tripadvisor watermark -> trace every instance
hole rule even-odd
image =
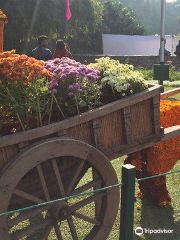
[[[164,229],[166,228],[162,229],[158,228],[160,229],[153,229],[145,228],[137,227],[135,230],[136,235],[149,234],[172,234],[173,232],[173,230],[169,229]]]

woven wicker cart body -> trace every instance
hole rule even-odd
[[[122,100],[111,103],[89,112],[43,127],[12,135],[6,136],[0,138],[0,197],[2,200],[0,204],[0,213],[11,210],[79,193],[89,190],[117,184],[118,182],[115,172],[108,160],[142,149],[148,142],[159,139],[163,134],[163,130],[160,126],[160,113],[159,109],[160,95],[162,88],[159,86],[152,86],[149,89]],[[107,190],[104,192],[95,194],[91,197],[87,197],[74,203],[69,203],[65,201],[32,211],[26,212],[12,218],[0,217],[0,240],[14,240],[23,239],[23,237],[33,235],[37,230],[42,229],[42,233],[39,239],[47,239],[53,227],[56,235],[56,239],[65,239],[62,234],[59,227],[58,222],[67,221],[70,231],[71,239],[79,239],[73,219],[74,217],[92,224],[91,230],[82,238],[86,240],[104,240],[107,238],[115,220],[118,209],[119,197],[119,190],[117,188]],[[26,229],[22,229],[14,232],[14,227],[26,219],[30,219],[45,211],[47,216],[40,219],[38,224],[33,224]],[[88,217],[78,211],[93,201],[95,204],[95,212],[93,216]],[[92,174],[92,179],[85,183],[83,181],[83,177],[89,170]]]

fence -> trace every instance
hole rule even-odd
[[[136,170],[134,166],[130,164],[127,164],[122,166],[122,181],[121,183],[95,190],[78,194],[76,195],[66,197],[42,203],[19,209],[7,212],[1,213],[0,216],[1,217],[8,215],[14,214],[44,206],[50,204],[62,201],[66,201],[70,199],[81,197],[86,195],[90,195],[99,192],[104,191],[111,188],[117,187],[121,187],[121,205],[120,226],[120,230],[119,239],[122,240],[133,240],[133,236],[134,214],[134,209],[135,187],[135,183],[138,182],[167,175],[176,173],[180,172],[180,170],[177,170],[169,172],[163,174],[155,175],[147,177],[141,179],[137,179],[135,178],[136,174]]]

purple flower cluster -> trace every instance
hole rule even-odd
[[[72,91],[67,94],[70,96],[74,94],[73,92],[76,91],[80,93],[84,90],[82,89],[87,89],[89,88],[88,84],[83,84],[83,88],[81,82],[91,83],[96,81],[99,77],[100,73],[99,71],[92,68],[88,68],[87,66],[73,60],[63,57],[65,58],[58,59],[58,58],[51,60],[45,62],[45,69],[50,71],[54,74],[51,81],[48,85],[49,90],[53,90],[58,87],[58,81],[64,80],[73,79],[74,83],[71,85],[69,85],[68,89]]]
[[[71,92],[68,93],[69,96],[73,96],[74,95],[73,91],[74,92],[82,93],[83,91],[81,87],[82,87],[81,83],[75,82],[77,83],[73,83],[71,86],[70,84],[68,88]]]

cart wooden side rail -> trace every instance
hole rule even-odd
[[[159,109],[160,94],[162,91],[162,86],[156,85],[142,92],[129,97],[122,100],[116,101],[94,110],[59,122],[35,129],[7,136],[0,137],[0,150],[4,147],[18,146],[19,147],[28,145],[32,142],[51,137],[62,136],[77,138],[82,140],[96,147],[103,152],[112,152],[113,147],[115,151],[120,151],[128,147],[128,144],[134,143],[135,145],[141,138],[144,141],[148,141],[154,138],[160,137],[163,133],[160,123],[159,116],[160,116]]]
[[[155,86],[151,86],[146,90],[122,100],[116,101],[94,110],[65,120],[42,127],[24,132],[2,137],[0,139],[0,213],[15,209],[29,206],[35,203],[40,203],[51,200],[84,192],[92,188],[95,189],[117,184],[118,180],[115,172],[109,160],[142,149],[180,134],[180,127],[177,126],[163,130],[160,125],[160,112],[159,108],[160,100],[161,86]],[[79,240],[78,233],[76,228],[78,220],[80,221],[81,229],[84,229],[81,239],[88,240],[103,240],[107,239],[117,215],[119,204],[119,188],[113,188],[101,193],[96,193],[92,196],[87,198],[70,201],[64,201],[46,208],[45,207],[20,214],[11,218],[4,217],[0,218],[0,240],[19,240],[25,237],[39,236],[38,240],[47,240],[52,230],[58,240],[67,239]],[[66,223],[69,228],[69,232],[63,233],[59,225],[60,222]],[[27,219],[31,223],[28,227],[24,228],[22,222]],[[88,212],[86,208],[88,204],[92,204],[92,211]],[[90,223],[90,227],[86,226]]]

